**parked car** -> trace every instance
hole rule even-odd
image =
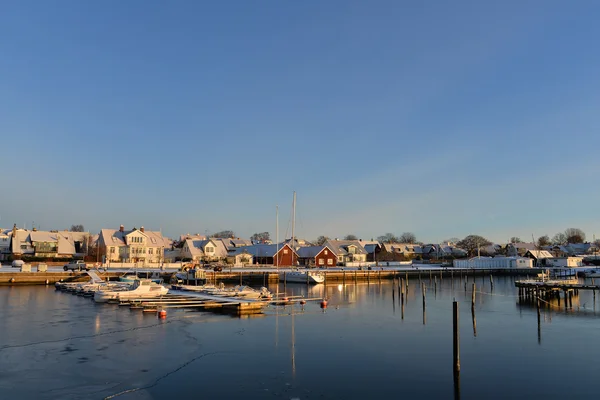
[[[70,270],[75,271],[75,270],[79,271],[84,270],[89,271],[90,269],[83,260],[74,260],[64,265],[63,269],[66,271]]]
[[[12,263],[12,267],[16,268],[20,268],[26,263],[22,260],[13,260]]]

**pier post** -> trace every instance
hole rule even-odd
[[[440,270],[440,283],[443,279],[443,272],[444,271]]]
[[[457,301],[453,301],[453,371],[455,379],[460,372],[460,354],[459,331],[459,306]]]
[[[476,296],[476,285],[474,282],[472,285],[472,305],[474,308]]]
[[[493,276],[494,275],[490,274],[490,283],[491,289],[493,292],[494,287]]]
[[[434,296],[438,295],[437,294],[437,277],[435,277],[434,282]]]
[[[346,278],[345,280],[346,272],[344,269],[343,274],[343,283],[345,286],[345,282]]]
[[[243,280],[242,279],[243,271],[240,271],[240,287],[242,284]]]
[[[573,291],[571,290],[567,293],[569,293],[569,306],[572,310],[573,306],[572,303]]]
[[[421,284],[422,292],[422,296],[423,314],[423,323],[425,326],[426,322],[426,288],[424,283]]]
[[[432,271],[430,268],[429,275],[429,279],[431,283],[432,277]]]
[[[474,337],[477,337],[476,324],[475,306],[473,304],[471,308],[472,317],[473,333]]]
[[[563,289],[564,294],[565,310],[568,308],[568,294],[567,289]]]

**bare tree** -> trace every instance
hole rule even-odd
[[[456,243],[457,247],[461,248],[467,251],[470,256],[477,254],[477,250],[482,247],[488,246],[492,243],[483,237],[478,235],[469,235],[462,240]]]
[[[264,243],[268,241],[270,241],[270,236],[269,232],[263,232],[261,233],[256,233],[251,236],[251,241],[252,239],[253,243]]]
[[[581,243],[585,242],[586,235],[585,234],[581,229],[577,228],[569,228],[565,230],[564,234],[566,237],[567,243]]]
[[[563,233],[560,232],[553,236],[552,240],[552,244],[557,245],[564,245],[568,243],[566,235]]]
[[[398,239],[399,242],[402,243],[408,243],[412,244],[416,242],[416,237],[414,233],[408,232],[404,232]]]
[[[537,246],[540,247],[542,247],[547,246],[551,244],[550,239],[548,235],[544,235],[540,237],[539,237],[537,242]]]
[[[229,230],[224,230],[226,231],[222,231],[214,233],[211,237],[216,238],[232,238],[236,237],[235,233],[233,231]]]
[[[321,246],[325,244],[329,239],[327,236],[320,235],[315,241],[315,243],[317,246]]]
[[[398,239],[394,234],[390,233],[385,233],[387,234],[377,237],[377,241],[378,241],[381,243],[398,243]]]
[[[358,240],[358,237],[353,234],[349,234],[344,237],[344,240]]]
[[[70,229],[71,232],[84,232],[84,226],[82,224],[78,224],[76,225],[72,225]]]

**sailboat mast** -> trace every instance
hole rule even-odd
[[[279,253],[278,255],[279,247],[279,234],[278,215],[278,205],[276,205],[276,267],[278,270],[279,266]]]
[[[296,205],[296,193],[294,190],[293,195],[292,214],[292,242],[291,240],[292,245],[290,246],[294,246],[295,232],[295,215],[296,209],[295,211]]]

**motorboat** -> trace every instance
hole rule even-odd
[[[279,277],[280,281],[284,281],[287,283],[305,283],[314,284],[322,283],[325,281],[325,277],[324,273],[320,271],[300,270],[291,270],[293,271],[280,272]]]
[[[141,298],[146,298],[159,297],[167,294],[169,289],[161,284],[155,282],[149,279],[136,279],[129,288],[120,290],[116,289],[102,290],[95,292],[94,296],[94,300],[99,303],[106,302],[110,300],[123,300]]]

